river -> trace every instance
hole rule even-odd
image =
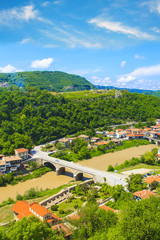
[[[14,199],[15,201],[17,193],[23,195],[25,191],[31,188],[32,187],[40,189],[44,189],[48,188],[49,189],[56,188],[64,184],[70,183],[69,182],[74,179],[70,176],[61,175],[57,176],[56,177],[56,173],[52,171],[47,173],[39,178],[32,179],[25,182],[19,183],[14,186],[9,185],[5,187],[0,187],[0,203],[6,200],[10,197]],[[100,170],[107,170],[109,164],[111,164],[114,166],[117,164],[122,164],[125,160],[129,160],[133,157],[138,157],[143,154],[147,151],[151,151],[152,149],[156,147],[156,145],[152,144],[150,145],[146,145],[123,150],[117,152],[109,153],[103,155],[79,162],[79,164],[90,167]]]

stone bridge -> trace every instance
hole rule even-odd
[[[72,172],[74,180],[76,181],[80,181],[83,180],[83,174],[86,174],[95,181],[96,181],[96,174],[93,173],[82,167],[83,166],[77,167],[77,163],[76,166],[72,165],[68,166],[68,163],[67,166],[59,160],[57,158],[54,162],[54,160],[42,160],[41,163],[46,166],[50,165],[51,164],[56,172],[56,175],[65,175],[66,171],[66,168]]]
[[[74,180],[76,181],[81,180],[83,180],[83,176],[84,174],[88,176],[94,180],[94,182],[98,182],[102,183],[105,182],[110,185],[113,186],[118,184],[121,185],[126,186],[126,183],[125,176],[120,174],[97,170],[95,169],[80,165],[80,164],[63,160],[48,156],[48,153],[44,152],[41,151],[39,145],[32,150],[32,154],[33,156],[31,160],[32,161],[38,160],[40,163],[45,165],[45,166],[49,165],[53,167],[56,172],[57,175],[66,174],[64,173],[68,170],[72,172]]]
[[[149,140],[149,142],[154,143],[158,146],[160,146],[160,139],[155,138],[151,137],[147,137],[145,138]]]

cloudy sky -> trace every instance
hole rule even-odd
[[[28,1],[28,0],[8,0],[0,2],[0,72],[32,71],[37,70],[64,71],[64,72],[77,74],[85,77],[94,84],[145,89],[160,90],[160,0],[78,0],[57,0],[53,1],[35,0]]]

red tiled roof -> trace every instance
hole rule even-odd
[[[65,237],[69,236],[73,233],[71,231],[65,224],[62,223],[52,226],[52,230],[64,231],[65,233]]]
[[[28,149],[22,148],[18,148],[20,149],[15,149],[15,152],[16,150],[19,154],[20,153],[28,152]]]
[[[158,182],[160,182],[160,177],[158,177],[154,175],[147,177],[145,180],[146,183],[150,184],[155,181]]]
[[[96,145],[106,145],[110,142],[108,141],[105,141],[101,142],[93,143]]]
[[[140,191],[137,191],[133,193],[134,196],[139,197],[142,199],[145,199],[150,197],[151,196],[156,196],[156,194],[148,190],[144,190]]]
[[[76,213],[74,214],[69,218],[72,220],[76,219],[76,220],[80,219],[79,215]]]
[[[89,136],[85,135],[81,134],[83,135],[79,135],[78,138],[89,138]]]
[[[15,156],[6,156],[8,157],[3,157],[3,159],[7,162],[16,161],[20,161],[23,160],[19,157]]]
[[[47,214],[48,213],[52,213],[52,218],[46,220],[49,222],[56,221],[56,220],[60,220],[60,218],[41,205],[37,202],[30,203],[30,204],[26,201],[17,201],[15,205],[12,208],[13,211],[18,214],[17,217],[19,220],[25,216],[28,217],[35,214],[30,211],[30,208],[41,216],[43,216]]]
[[[42,217],[48,213],[51,213],[51,211],[50,211],[41,205],[37,202],[32,202],[34,203],[29,204],[31,209],[37,213],[41,216],[42,216]]]
[[[27,201],[17,201],[16,203],[12,208],[12,210],[18,214],[17,217],[20,219],[24,217],[24,216],[29,217],[31,214],[32,216],[32,214],[29,209],[29,205]]]
[[[117,211],[105,205],[100,206],[99,208],[104,210],[107,211],[109,210],[114,212]]]

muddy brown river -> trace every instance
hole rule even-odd
[[[64,184],[66,184],[70,182],[70,181],[74,179],[70,176],[61,175],[57,176],[55,172],[49,172],[42,176],[42,177],[26,181],[27,182],[18,183],[17,185],[13,186],[9,185],[5,187],[0,187],[0,203],[5,200],[6,200],[10,197],[14,199],[15,201],[17,193],[23,195],[25,191],[30,189],[32,187],[40,189],[44,189],[48,188],[49,189],[56,188]],[[122,164],[125,160],[129,160],[133,157],[138,157],[143,154],[147,151],[151,151],[152,149],[156,147],[156,145],[152,144],[154,145],[148,145],[136,147],[131,148],[116,152],[106,154],[87,160],[86,160],[79,162],[79,164],[90,167],[100,170],[107,170],[109,164],[111,164],[114,166],[117,164]]]

